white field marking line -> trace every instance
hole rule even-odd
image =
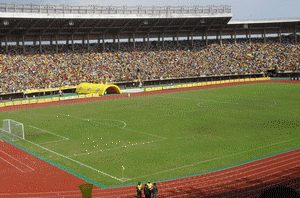
[[[18,160],[7,153],[1,150],[0,151],[1,152],[10,157],[22,164],[26,166],[33,171],[36,170],[32,168]],[[3,159],[3,158],[2,157],[2,159]],[[22,172],[23,172],[23,171],[22,170]]]
[[[180,167],[176,168],[163,171],[158,172],[143,176],[135,178],[133,179],[136,179],[150,176],[156,174],[158,174],[171,171],[180,169],[196,165],[201,164],[203,163],[212,161],[217,160],[231,156],[239,154],[246,153],[250,151],[253,151],[258,149],[265,148],[278,144],[279,144],[290,141],[295,140],[300,138],[300,137],[298,138],[293,139],[280,142],[269,145],[268,146],[260,147],[253,149],[242,152],[229,155],[221,157],[215,158],[208,160],[203,161],[188,165],[187,165]],[[214,170],[213,172],[215,172]]]
[[[299,172],[297,171],[294,172],[285,174],[286,175],[282,175],[278,177],[269,179],[269,180],[262,181],[260,184],[269,181],[276,179],[280,177],[282,177],[292,174]],[[198,197],[203,197],[215,195],[220,194],[226,193],[230,193],[230,191],[226,191],[228,192],[222,192],[218,193],[210,194],[200,196]],[[174,197],[179,197],[193,194],[199,192],[201,191],[198,191],[197,192],[182,194]],[[251,185],[249,185],[245,187],[239,188],[239,190],[244,188],[248,188],[248,187],[257,185],[257,183]],[[262,177],[259,177],[261,178],[266,177],[270,175],[272,174],[267,175]],[[279,183],[285,182],[286,180],[284,181],[280,181]],[[280,171],[276,172],[274,173],[279,173]],[[255,178],[255,179],[259,179],[260,178]],[[204,191],[202,190],[201,190],[202,193]],[[228,186],[232,186],[234,185],[230,185]],[[251,191],[257,190],[255,189]],[[250,180],[249,180],[247,181],[252,181]],[[176,188],[178,188],[177,185]],[[293,177],[292,179],[294,179]],[[243,183],[245,183],[244,181]],[[227,185],[226,187],[228,187]],[[248,190],[247,192],[249,192]],[[239,194],[241,194],[240,192]],[[230,196],[232,196],[231,194]],[[214,191],[214,188],[213,189]]]
[[[65,141],[65,139],[61,140],[55,141],[44,142],[39,144],[40,145],[45,144],[58,142],[63,141]]]
[[[77,154],[75,154],[67,157],[74,157],[84,155],[88,155],[94,153],[103,152],[105,151],[118,149],[125,148],[125,146],[120,146],[122,147],[116,147],[109,149],[104,149],[96,151],[89,152]],[[149,142],[142,142],[140,143],[136,143],[132,145],[128,145],[128,147],[126,144],[126,148],[131,146],[135,146],[139,144],[142,144],[147,143]],[[159,140],[148,141],[150,142],[148,143],[153,142],[165,140],[166,139],[161,139]]]
[[[92,119],[85,119],[77,117],[64,114],[58,114],[61,115],[68,117],[71,117],[83,120],[87,121],[85,120],[90,120],[92,122],[100,123],[101,124],[105,124],[110,126],[114,126],[114,125],[109,124],[105,123],[95,122],[97,121],[92,121]],[[123,121],[111,119],[100,119],[103,120],[109,120],[116,121],[120,122],[124,124],[124,126],[122,127],[115,126],[116,127],[118,128],[122,128],[122,129],[126,127],[126,123]]]
[[[63,136],[58,135],[56,134],[42,129],[29,125],[30,127],[43,131],[47,133],[49,133],[56,136],[63,138],[66,140],[68,140],[70,139]]]
[[[168,139],[168,138],[155,135],[142,132],[138,131],[125,128],[123,128],[127,125],[126,124],[124,121],[125,125],[125,126],[120,129],[122,129],[136,132],[148,135],[153,136],[159,137],[164,139]],[[85,119],[77,117],[64,114],[59,114],[61,115],[68,116],[66,117],[71,117],[83,120],[88,120],[90,119]],[[74,157],[80,155],[85,155],[89,153],[88,151],[88,153],[76,154],[69,156],[70,157]],[[101,124],[105,124],[107,123],[102,123],[94,121],[91,122],[93,122]],[[101,152],[101,150],[99,151],[94,151],[93,153]],[[118,147],[115,149],[120,148],[124,148],[125,146],[121,147]],[[114,126],[118,128],[120,127]],[[159,141],[161,140],[157,140],[155,141]],[[111,124],[106,124],[109,125]],[[123,122],[122,120],[121,122]],[[91,151],[90,153],[92,153]]]
[[[125,126],[123,127],[122,128],[123,129],[133,131],[144,134],[152,136],[154,136],[166,139],[168,138],[164,137],[163,137],[147,133],[143,132],[140,132],[138,131],[125,128],[124,127],[126,126],[126,123],[124,121],[114,120],[115,121],[124,122],[125,124]],[[83,120],[92,120],[90,119],[85,119],[73,116],[69,116],[67,117],[72,117]],[[106,123],[102,123],[94,121],[91,122],[93,122],[101,124],[105,124],[110,126],[114,126]],[[60,114],[66,116],[68,115],[62,114]],[[119,128],[121,127],[116,126],[115,127]],[[105,120],[104,118],[103,120]]]
[[[236,103],[230,102],[226,102],[211,100],[198,99],[184,98],[171,97],[159,96],[154,96],[156,97],[171,98],[179,99],[194,100],[198,101],[211,102],[222,103],[235,104],[240,105],[251,106],[255,106],[260,107],[262,106],[256,105],[251,105]],[[273,102],[277,102],[275,101],[270,101]],[[261,107],[265,107],[267,106],[263,106]],[[199,102],[197,105],[200,104]]]
[[[144,134],[151,136],[160,137],[158,138],[168,139],[168,138],[156,135],[143,132],[142,132],[135,130],[127,129],[123,129],[126,130],[132,131]]]
[[[25,172],[14,165],[7,161],[1,157],[0,156],[1,159],[9,164],[17,169],[22,172]]]
[[[102,174],[117,180],[122,181],[119,178],[115,177],[101,171],[87,165],[75,160],[63,155],[53,151],[40,145],[34,143],[30,141],[25,139],[25,141],[26,141],[36,146],[48,151],[60,156],[74,162],[79,164],[83,166],[96,171]]]
[[[292,159],[288,159],[288,160],[281,161],[277,163],[267,165],[267,166],[260,167],[249,171],[237,174],[223,178],[211,180],[209,180],[209,185],[208,182],[208,181],[197,182],[198,185],[202,187],[200,188],[211,187],[208,189],[202,189],[201,192],[208,191],[212,189],[216,190],[218,189],[222,189],[225,184],[227,183],[231,183],[233,180],[235,175],[236,176],[239,175],[247,174],[247,172],[252,172],[253,170],[262,169],[265,171],[256,172],[255,174],[248,175],[245,177],[249,177],[263,173],[286,165],[295,163],[300,161],[300,159],[297,161],[293,161],[287,164],[282,164],[284,165],[273,167],[275,168],[265,170],[264,168],[269,166],[273,166],[275,164],[281,163],[286,161],[290,161]],[[238,184],[240,184],[261,178],[266,177],[265,174],[264,176],[256,178],[246,181],[242,181],[236,184],[232,184],[228,186],[240,185]],[[178,186],[177,187],[187,186],[186,185],[185,183],[184,185]],[[220,180],[224,180],[225,178],[225,181],[217,182]],[[276,173],[278,173],[282,171],[282,170],[275,172]],[[272,173],[268,175],[270,175],[274,174],[274,172],[273,171]],[[207,184],[208,185],[204,185],[204,184]],[[217,187],[220,186],[221,184],[221,187]],[[229,178],[233,178],[233,179],[231,179]],[[241,179],[239,178],[238,178],[236,179]],[[227,185],[226,188],[228,187]],[[296,167],[295,165],[294,167]]]
[[[164,139],[168,139],[169,138],[159,136],[157,135],[147,133],[138,131],[125,128],[124,127],[126,126],[122,127],[122,129],[127,130],[128,130],[144,134],[148,135],[153,136],[159,137]],[[69,117],[72,117],[83,120],[92,120],[90,119],[85,119],[73,116],[69,116],[64,114],[59,114],[62,115]],[[102,123],[94,121],[90,121],[93,122],[101,124],[105,124],[107,125],[114,126],[112,125],[106,123]],[[116,126],[115,127],[119,128],[120,127]],[[118,120],[113,120],[116,121],[120,121]],[[121,121],[119,122],[124,122],[122,121]],[[124,123],[126,124],[125,121]]]

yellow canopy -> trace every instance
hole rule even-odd
[[[116,85],[99,84],[87,83],[82,83],[78,85],[75,92],[78,93],[85,94],[98,93],[100,95],[104,95],[106,90],[107,94],[113,93],[117,94],[121,94],[121,92],[120,88]]]

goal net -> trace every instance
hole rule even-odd
[[[22,139],[25,139],[24,128],[23,124],[19,122],[9,119],[5,119],[4,121],[3,119],[3,123],[1,131],[1,136],[10,140],[15,141]]]

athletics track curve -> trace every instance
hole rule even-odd
[[[283,186],[287,186],[296,190],[300,189],[300,149],[297,149],[255,161],[241,165],[217,171],[185,178],[161,182],[157,183],[159,190],[159,198],[180,197],[258,197],[265,190],[279,185]],[[79,185],[87,182],[54,166],[4,141],[0,140],[0,180],[5,182],[0,185],[0,197],[14,198],[31,197],[59,198],[64,197],[69,198],[82,197],[78,187]],[[93,187],[93,197],[113,198],[120,197],[136,197],[136,193],[135,186],[123,187],[107,189],[101,189],[95,186]],[[38,107],[74,103],[121,98],[128,97],[128,95],[110,96],[58,102],[1,108],[0,111],[8,111],[12,110]],[[246,84],[271,82],[290,83],[300,83],[296,81],[282,80],[284,81],[272,81],[250,82],[215,85],[199,87],[184,88],[172,90],[166,90],[151,92],[147,92],[130,94],[130,97],[191,90]]]

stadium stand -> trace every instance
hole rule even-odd
[[[138,73],[142,80],[151,79],[185,77],[207,75],[258,73],[277,66],[280,71],[291,71],[300,70],[300,47],[299,43],[293,43],[293,37],[287,36],[281,38],[283,44],[279,44],[278,38],[269,38],[266,44],[260,39],[252,39],[251,45],[244,39],[238,39],[236,45],[232,39],[224,40],[222,47],[217,40],[212,40],[207,48],[202,40],[195,40],[193,49],[189,46],[187,41],[180,41],[177,47],[177,42],[169,41],[165,42],[165,49],[158,42],[151,42],[151,49],[143,47],[144,42],[136,43],[136,48],[134,51],[128,43],[121,43],[121,51],[116,50],[117,44],[107,44],[106,52],[102,52],[102,45],[98,44],[90,44],[90,51],[80,44],[75,45],[75,49],[73,52],[67,45],[60,45],[60,53],[55,53],[55,49],[49,45],[42,45],[44,53],[39,53],[37,46],[30,46],[27,54],[22,54],[20,49],[15,46],[10,46],[8,55],[4,53],[3,47],[0,56],[0,86],[3,93],[10,92],[25,91],[25,89],[58,87],[62,85],[77,85],[83,82],[98,83],[102,81],[120,82],[125,81],[131,81],[137,78]]]

